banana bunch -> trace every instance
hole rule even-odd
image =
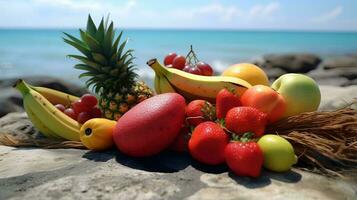
[[[206,100],[214,103],[217,95],[220,90],[224,88],[230,88],[234,89],[239,95],[243,94],[245,90],[251,87],[249,83],[244,80],[237,78],[233,77],[215,76],[203,76],[192,74],[173,68],[169,68],[165,67],[155,59],[151,59],[147,63],[155,72],[155,78],[154,82],[155,88],[157,94],[173,92],[179,93],[188,100],[192,100],[199,99]]]
[[[14,86],[18,90],[19,90],[23,97],[24,108],[27,113],[29,118],[37,129],[45,136],[51,138],[71,140],[76,141],[80,141],[79,135],[80,125],[78,122],[69,117],[61,111],[56,108],[54,104],[70,105],[70,103],[79,99],[80,98],[59,91],[47,88],[41,87],[35,87],[30,85],[26,83],[22,80],[18,80]]]

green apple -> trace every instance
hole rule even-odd
[[[276,80],[274,82],[271,87],[278,92],[283,96],[286,102],[286,109],[283,117],[287,117],[299,114],[299,113],[315,111],[317,110],[320,104],[321,97],[320,90],[316,82],[311,78],[305,75],[301,74],[290,73],[281,76]]]
[[[264,167],[269,170],[276,172],[284,172],[290,170],[292,165],[297,163],[297,158],[294,152],[293,146],[285,139],[277,135],[267,134],[269,135],[265,135],[258,140],[258,144],[262,151],[264,156]]]

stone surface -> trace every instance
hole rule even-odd
[[[216,167],[209,167],[201,165],[191,160],[187,154],[179,155],[168,151],[154,157],[145,159],[136,159],[125,156],[113,150],[108,152],[98,153],[82,150],[68,149],[64,150],[22,149],[16,149],[8,147],[0,146],[0,199],[124,199],[248,199],[252,200],[265,198],[276,199],[354,199],[357,191],[355,180],[345,180],[333,178],[329,178],[295,169],[286,173],[278,174],[264,171],[261,177],[255,179],[233,176],[224,166]]]
[[[274,68],[279,68],[289,73],[305,73],[317,68],[317,67],[321,61],[321,60],[318,56],[311,54],[306,54],[300,53],[302,54],[287,54],[277,55],[273,54],[269,55],[265,55],[261,61],[256,63],[257,64],[262,67],[269,70],[269,69]]]
[[[339,199],[350,200],[355,199],[357,192],[357,176],[349,179],[329,178],[295,169],[286,173],[275,173],[263,171],[262,176],[257,179],[236,176],[229,172],[226,166],[209,167],[192,160],[188,154],[178,154],[171,152],[163,152],[159,155],[143,159],[134,158],[126,156],[113,149],[105,152],[94,152],[86,150],[68,149],[57,149],[53,150],[30,148],[16,148],[0,146],[0,199],[39,199],[135,199],[187,199],[191,200],[202,199],[245,199],[249,200],[262,199],[292,200],[299,199]],[[357,96],[357,86],[350,86],[345,88],[330,86],[321,86],[322,98],[320,110],[327,110],[339,108]],[[27,118],[25,113],[10,113],[0,119],[0,133],[7,132],[17,133],[28,132],[36,134]]]

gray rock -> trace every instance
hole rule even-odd
[[[265,198],[272,199],[354,199],[357,189],[354,180],[346,180],[329,178],[295,169],[286,173],[275,173],[264,171],[260,177],[256,179],[235,176],[223,167],[207,167],[193,162],[187,154],[180,155],[168,152],[152,158],[138,159],[127,157],[114,150],[106,152],[92,152],[84,150],[66,149],[49,150],[37,149],[16,149],[8,147],[0,146],[0,199],[80,199],[208,199],[248,199],[252,200]],[[166,171],[162,169],[171,169]]]
[[[312,70],[317,68],[317,67],[321,61],[321,60],[318,56],[311,54],[286,54],[278,55],[273,54],[269,55],[264,55],[262,61],[257,62],[258,65],[269,70],[269,69],[274,68],[279,68],[289,73],[306,73]]]
[[[16,137],[19,138],[29,138],[29,136],[35,136],[37,135],[34,135],[38,133],[31,122],[28,118],[26,113],[9,113],[0,119],[0,134],[6,133]]]
[[[344,56],[332,59],[329,59],[323,62],[323,65],[324,69],[328,69],[343,68],[355,68],[353,69],[357,70],[357,55],[353,56],[352,55],[350,56]]]

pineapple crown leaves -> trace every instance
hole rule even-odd
[[[79,39],[67,33],[63,33],[67,36],[63,38],[64,42],[72,46],[84,55],[67,55],[82,62],[74,66],[76,67],[74,68],[86,71],[80,75],[79,78],[86,77],[90,77],[86,82],[87,87],[93,86],[94,91],[97,93],[106,86],[110,85],[113,88],[127,88],[131,86],[137,77],[135,65],[133,64],[134,56],[132,55],[133,51],[132,49],[124,50],[128,40],[121,42],[123,32],[122,30],[116,38],[115,35],[114,24],[112,21],[108,26],[109,16],[106,20],[102,19],[98,27],[94,23],[90,15],[89,14],[87,22],[86,30],[79,29],[80,37]],[[107,87],[106,90],[110,90]]]

